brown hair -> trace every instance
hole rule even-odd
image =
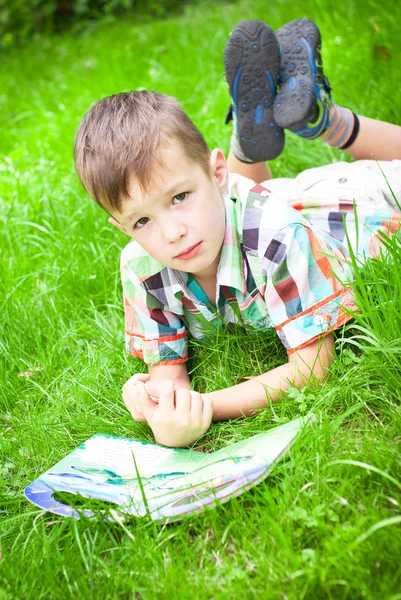
[[[93,106],[84,116],[75,139],[74,155],[76,169],[82,184],[94,200],[108,212],[120,209],[122,201],[128,197],[128,183],[130,177],[134,177],[145,191],[150,186],[155,164],[160,163],[159,150],[173,139],[178,141],[190,160],[200,165],[207,175],[210,175],[209,160],[209,150],[202,135],[174,98],[157,92],[144,90],[142,91],[124,92],[104,98]]]

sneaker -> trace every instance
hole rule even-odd
[[[283,26],[275,33],[280,46],[280,68],[279,81],[280,89],[274,105],[274,118],[280,126],[291,130],[302,137],[313,138],[320,136],[328,126],[329,112],[331,101],[330,91],[331,87],[327,79],[324,75],[321,56],[321,37],[319,29],[311,19],[301,18],[293,21]]]
[[[229,85],[232,104],[227,115],[226,123],[234,118],[234,136],[248,162],[261,162],[276,158],[281,152],[284,146],[284,133],[282,128],[278,126],[273,117],[273,109],[280,61],[279,48],[274,31],[263,22],[256,20],[242,21],[233,31],[228,41],[224,54],[224,62],[226,79]]]

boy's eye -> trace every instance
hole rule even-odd
[[[178,204],[186,200],[188,196],[188,192],[183,192],[174,196],[173,201],[174,204]],[[143,217],[137,221],[134,226],[134,229],[140,229],[144,227],[150,219],[147,217]]]
[[[147,222],[149,220],[147,217],[143,217],[136,222],[134,226],[134,229],[139,229],[143,227]]]
[[[178,203],[183,201],[186,200],[187,196],[188,196],[188,192],[182,192],[184,193],[180,193],[174,196],[173,200],[177,200]]]

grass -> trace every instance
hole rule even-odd
[[[107,225],[107,216],[87,199],[75,176],[72,161],[72,141],[78,122],[91,103],[106,95],[143,86],[176,95],[212,146],[228,149],[229,131],[223,124],[228,98],[222,75],[221,56],[229,30],[242,18],[265,18],[274,27],[305,14],[320,22],[324,42],[323,57],[337,102],[365,115],[400,123],[401,105],[398,84],[400,3],[382,5],[372,0],[350,0],[346,4],[301,0],[296,6],[283,0],[270,5],[258,1],[188,7],[181,17],[142,25],[116,22],[89,26],[78,39],[71,36],[36,38],[21,49],[10,49],[2,55],[0,165],[1,324],[0,353],[0,600],[82,598],[226,598],[373,598],[400,599],[401,557],[400,464],[401,422],[400,402],[401,330],[399,311],[401,297],[400,246],[388,241],[391,258],[381,263],[374,261],[358,277],[357,292],[361,311],[351,329],[337,339],[338,354],[330,380],[319,388],[311,385],[248,420],[215,424],[199,444],[213,449],[313,410],[319,418],[277,466],[270,477],[252,491],[202,515],[166,527],[135,519],[125,524],[83,520],[78,522],[39,512],[23,498],[24,487],[81,442],[97,432],[152,439],[148,426],[132,422],[121,401],[121,385],[144,365],[123,354],[123,317],[118,262],[125,238]],[[286,359],[276,339],[237,332],[202,347],[193,344],[191,365],[195,386],[202,391],[230,385],[244,376],[264,371]],[[303,169],[347,157],[321,144],[287,136],[286,152],[271,165],[276,176],[291,176]]]

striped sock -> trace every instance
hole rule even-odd
[[[359,120],[356,114],[347,108],[343,108],[333,103],[330,107],[329,118],[329,125],[321,138],[323,140],[331,146],[340,149],[346,149],[354,142],[359,132]]]

